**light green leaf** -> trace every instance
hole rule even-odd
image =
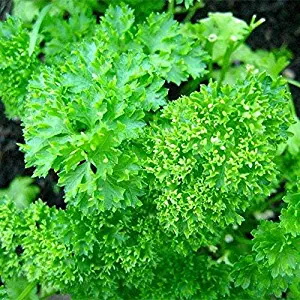
[[[34,185],[32,185],[33,181],[34,180],[29,177],[16,177],[11,183],[9,187],[10,188],[0,190],[0,198],[6,196],[13,201],[18,209],[18,210],[22,210],[27,207],[28,207],[31,202],[35,199],[39,192],[39,187]]]

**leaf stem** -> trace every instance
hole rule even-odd
[[[233,236],[235,240],[241,244],[252,245],[253,245],[253,244],[252,240],[250,240],[244,237],[244,236],[235,235]]]
[[[33,54],[36,43],[37,40],[40,27],[43,21],[43,20],[50,9],[52,5],[51,3],[43,8],[37,20],[33,26],[33,29],[31,33],[30,34],[30,40],[28,52],[29,52],[29,56],[31,56]]]
[[[199,9],[204,7],[204,3],[200,0],[200,2],[197,2],[193,7],[188,10],[188,13],[184,19],[184,22],[189,22],[193,17],[197,11]]]
[[[209,78],[212,78],[213,76],[213,54],[214,42],[207,41],[206,47],[209,55],[210,55],[211,59],[209,61],[208,66],[209,74]]]
[[[224,57],[223,64],[221,71],[220,77],[218,83],[217,89],[219,89],[221,85],[225,78],[225,76],[227,72],[230,65],[230,58],[232,53],[240,47],[254,30],[255,29],[263,23],[265,22],[265,19],[261,19],[257,21],[256,20],[256,15],[254,15],[251,20],[249,27],[248,33],[246,34],[242,40],[238,41],[231,40],[229,45],[226,50]],[[235,36],[231,37],[233,39],[234,37]]]
[[[233,53],[234,49],[234,44],[230,44],[227,48],[225,53],[222,67],[220,77],[218,81],[217,89],[219,90],[220,87],[225,78],[225,76],[228,70],[230,63],[231,54]]]
[[[289,101],[290,105],[290,109],[293,117],[295,121],[298,121],[298,119],[296,111],[295,104],[293,100],[292,96],[288,97],[290,98]],[[285,78],[287,82],[287,83],[295,85],[295,86],[300,88],[300,83],[294,80],[290,79],[289,79],[285,77]],[[287,88],[290,93],[291,93],[289,85],[287,85]]]
[[[300,88],[300,82],[295,80],[291,79],[285,77],[285,78],[288,83],[297,87]]]
[[[169,0],[168,8],[168,12],[172,14],[174,14],[175,8],[175,0]]]
[[[27,299],[27,297],[30,293],[36,286],[36,284],[37,283],[33,282],[29,284],[28,284],[26,288],[23,291],[18,297],[17,300],[23,300]]]

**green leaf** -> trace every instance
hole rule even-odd
[[[24,116],[25,99],[27,91],[27,86],[32,75],[37,69],[40,63],[35,55],[30,56],[28,52],[30,41],[29,34],[24,24],[19,20],[10,16],[6,21],[0,23],[0,45],[1,43],[0,52],[0,96],[5,106],[6,115],[11,118]]]
[[[282,226],[285,228],[286,232],[290,233],[295,237],[300,235],[300,223],[299,219],[300,203],[300,193],[296,193],[290,192],[282,199],[288,204],[287,208],[286,208],[282,210],[280,218]]]
[[[291,125],[288,131],[292,133],[292,136],[288,139],[287,144],[287,150],[291,155],[296,156],[299,154],[300,148],[300,121],[295,122],[297,123]]]
[[[32,31],[30,35],[30,40],[28,52],[30,57],[33,53],[36,46],[37,41],[40,28],[44,18],[51,8],[52,7],[50,3],[49,5],[45,6],[40,13],[36,22],[33,27]]]
[[[35,199],[39,192],[39,187],[32,185],[33,181],[34,180],[29,177],[16,177],[11,183],[8,189],[0,190],[0,198],[6,196],[14,201],[15,204],[19,211],[29,206],[30,203]]]
[[[272,277],[275,278],[279,276],[286,276],[284,275],[292,276],[296,269],[300,261],[299,253],[300,247],[299,239],[290,236],[283,231],[278,224],[271,222],[266,221],[261,224],[258,229],[253,232],[254,238],[254,244],[253,248],[260,256],[256,258],[263,264],[265,268],[269,268],[269,273],[270,271]]]
[[[195,29],[199,38],[203,39],[207,46],[211,42],[213,45],[213,49],[212,58],[214,62],[217,62],[222,65],[222,61],[226,51],[230,44],[231,43],[237,44],[239,42],[243,42],[250,33],[250,29],[249,25],[245,22],[237,18],[233,17],[232,13],[209,13],[209,17],[205,19],[201,19],[199,24],[195,25]]]
[[[6,285],[7,291],[9,298],[9,299],[24,300],[38,300],[39,298],[37,295],[37,287],[36,283],[30,283],[26,280],[22,278],[17,278],[19,279],[14,279],[7,282]]]
[[[243,219],[238,212],[245,210],[258,195],[262,197],[269,195],[274,186],[270,183],[276,180],[276,167],[274,161],[276,154],[276,146],[287,139],[287,125],[291,120],[289,109],[289,96],[283,81],[274,81],[264,73],[256,75],[249,73],[246,80],[238,82],[235,86],[225,85],[218,90],[216,83],[211,83],[207,86],[202,86],[200,92],[194,92],[188,97],[183,97],[167,105],[159,116],[155,118],[146,132],[146,139],[145,150],[147,154],[144,161],[145,167],[148,174],[147,181],[154,196],[154,201],[158,211],[158,217],[162,226],[171,232],[175,231],[179,234],[184,234],[190,242],[195,241],[197,234],[201,241],[204,228],[210,232],[205,232],[205,237],[209,237],[211,232],[216,234],[219,228],[224,228],[226,225],[240,223]]]
[[[18,18],[27,23],[31,23],[38,15],[40,11],[40,10],[47,2],[47,0],[29,1],[19,0],[15,0],[14,3],[13,12],[12,12],[14,16]]]
[[[167,80],[175,83],[178,85],[183,81],[187,80],[190,75],[194,78],[201,77],[205,74],[205,62],[207,58],[206,54],[195,40],[185,35],[181,32],[182,28],[180,24],[172,19],[172,15],[166,14],[158,15],[152,14],[148,18],[146,24],[140,25],[137,35],[138,41],[145,47],[146,51],[150,53],[150,60],[161,76]]]
[[[138,21],[142,22],[143,20],[144,22],[145,17],[151,14],[151,13],[160,11],[164,8],[165,4],[165,0],[158,0],[154,1],[150,0],[126,0],[122,1],[118,0],[102,0],[99,2],[103,2],[107,5],[115,6],[118,5],[123,2],[127,4],[132,8],[133,8],[137,17]]]
[[[103,181],[102,184],[100,182],[100,189],[102,190],[103,196],[103,201],[104,201],[103,205],[105,210],[110,209],[114,206],[116,205],[114,204],[125,198],[124,197],[123,194],[124,196],[125,189],[122,188],[116,185],[115,185],[108,180],[107,181]]]
[[[274,78],[275,78],[289,65],[291,57],[291,52],[284,48],[278,49],[273,49],[272,51],[260,50],[253,51],[251,48],[246,45],[241,45],[233,54],[231,59],[236,62],[243,63],[245,69],[247,64],[253,65],[261,71],[265,71]]]

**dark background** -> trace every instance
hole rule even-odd
[[[222,12],[230,11],[237,17],[249,22],[253,14],[256,14],[258,18],[265,18],[266,22],[257,29],[248,40],[248,44],[254,49],[260,48],[269,50],[275,48],[285,45],[293,52],[294,56],[292,63],[288,68],[294,73],[295,77],[294,79],[300,81],[300,0],[217,0],[207,0],[205,7],[199,10],[194,16],[193,21],[206,17],[208,12],[213,12],[217,11]],[[23,143],[22,131],[20,121],[12,121],[5,118],[3,106],[0,101],[0,188],[4,188],[8,186],[12,179],[16,176],[28,176],[32,175],[33,169],[25,169],[24,162],[24,156],[18,149],[17,143]],[[41,188],[40,198],[51,206],[55,205],[64,209],[63,192],[54,188],[58,177],[51,171],[47,178],[38,179],[34,182]],[[300,110],[300,89],[290,86],[299,116]],[[0,0],[0,11],[1,5],[7,0]]]

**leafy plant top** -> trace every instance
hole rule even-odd
[[[109,299],[270,299],[283,297],[284,292],[289,299],[299,299],[300,230],[299,221],[299,175],[300,159],[299,125],[285,80],[280,75],[292,56],[287,49],[253,50],[245,44],[247,37],[265,20],[253,17],[249,24],[236,18],[230,13],[213,13],[198,21],[196,11],[204,5],[202,1],[113,1],[40,0],[36,1],[15,1],[14,15],[0,25],[0,93],[8,118],[21,118],[25,142],[19,146],[25,155],[26,166],[34,170],[33,177],[46,177],[50,171],[58,174],[58,185],[64,192],[65,210],[52,207],[38,198],[38,189],[31,178],[18,178],[7,188],[0,192],[0,269],[1,283],[0,294],[3,299],[44,299],[55,293],[69,294],[74,300]]]

